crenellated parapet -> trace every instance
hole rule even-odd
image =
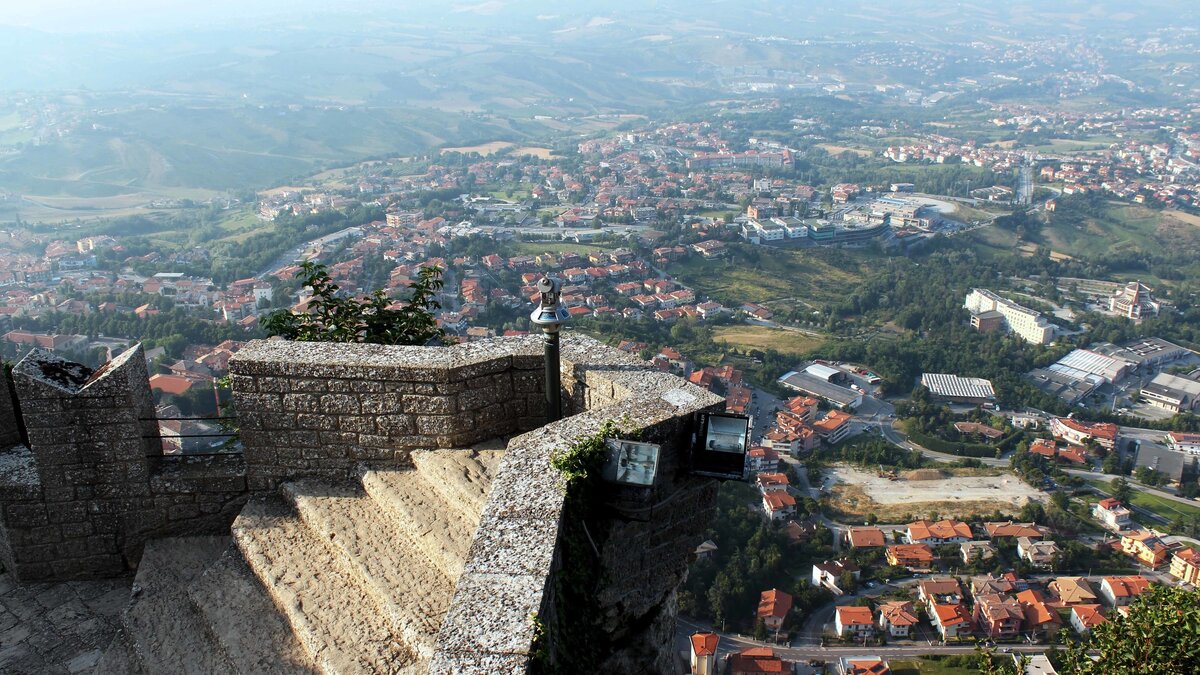
[[[234,545],[191,585],[141,599],[139,613],[155,602],[191,602],[179,611],[205,610],[216,596],[272,604],[279,615],[244,617],[247,628],[264,622],[293,634],[274,648],[310,663],[419,663],[433,673],[526,672],[542,664],[570,666],[583,629],[597,669],[612,672],[670,672],[677,592],[692,553],[715,514],[717,483],[687,472],[697,413],[722,410],[724,399],[588,337],[565,335],[562,342],[563,419],[546,424],[542,341],[537,337],[502,338],[444,348],[254,341],[229,362],[242,454],[195,457],[162,455],[142,348],[133,348],[95,372],[38,350],[14,370],[15,398],[0,396],[1,440],[18,442],[0,453],[0,556],[22,581],[121,575],[138,565],[146,540],[188,534],[232,535]],[[583,503],[551,465],[552,454],[595,435],[615,420],[622,433],[662,447],[652,487],[594,484]],[[256,646],[222,624],[193,635],[220,640],[222,657],[234,662]],[[169,643],[129,636],[144,665],[189,658]],[[174,556],[162,552],[188,546],[182,540],[160,546],[139,576]],[[328,588],[292,578],[311,565]]]
[[[191,459],[162,457],[144,353],[139,344],[95,371],[42,350],[34,350],[13,369],[13,386],[26,441],[0,453],[0,520],[7,538],[5,565],[23,581],[76,579],[121,575],[135,567],[146,539],[184,532],[203,532],[226,527],[246,497],[240,457]]]

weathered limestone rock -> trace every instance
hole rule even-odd
[[[319,672],[292,632],[291,627],[235,548],[226,549],[219,559],[191,583],[187,590],[188,597],[204,617],[208,629],[237,672],[279,675],[311,675]]]

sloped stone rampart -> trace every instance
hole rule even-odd
[[[599,432],[607,420],[618,420],[629,433],[662,446],[657,482],[653,489],[611,486],[601,497],[612,516],[591,524],[598,539],[607,543],[599,552],[604,576],[599,602],[606,620],[593,639],[613,647],[605,664],[595,664],[598,672],[673,672],[671,645],[675,624],[675,591],[686,575],[687,561],[715,513],[716,481],[687,476],[683,466],[690,443],[694,413],[723,409],[723,399],[671,375],[660,373],[633,357],[590,340],[576,338],[563,343],[563,380],[573,415],[511,439],[502,460],[453,601],[440,633],[430,673],[523,672],[529,668],[538,624],[549,628],[541,646],[549,655],[565,645],[555,645],[555,626],[570,619],[570,609],[556,606],[555,577],[562,565],[561,520],[565,496],[561,476],[549,466],[551,453]]]

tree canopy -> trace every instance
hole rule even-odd
[[[416,280],[410,284],[411,297],[398,308],[392,308],[393,302],[382,290],[376,290],[368,297],[339,297],[340,287],[332,281],[324,265],[306,260],[296,274],[313,293],[306,312],[297,314],[285,309],[273,312],[262,320],[263,327],[271,336],[281,336],[295,341],[355,342],[396,345],[423,345],[442,338],[445,332],[438,326],[433,312],[442,306],[436,299],[437,292],[442,288],[441,270],[434,267],[422,267]]]
[[[1195,673],[1200,660],[1200,592],[1165,586],[1155,586],[1133,604],[1127,617],[1114,612],[1108,616],[1108,620],[1094,629],[1090,642],[1073,646],[1067,653],[1067,672],[1080,674],[1129,675],[1144,673]],[[1088,657],[1088,651],[1099,654],[1095,661]]]

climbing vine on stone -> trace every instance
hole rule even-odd
[[[555,450],[550,457],[550,465],[562,474],[566,480],[568,486],[585,480],[590,476],[597,475],[608,457],[607,441],[618,436],[623,431],[615,420],[607,420],[596,434],[577,440],[566,448]]]

